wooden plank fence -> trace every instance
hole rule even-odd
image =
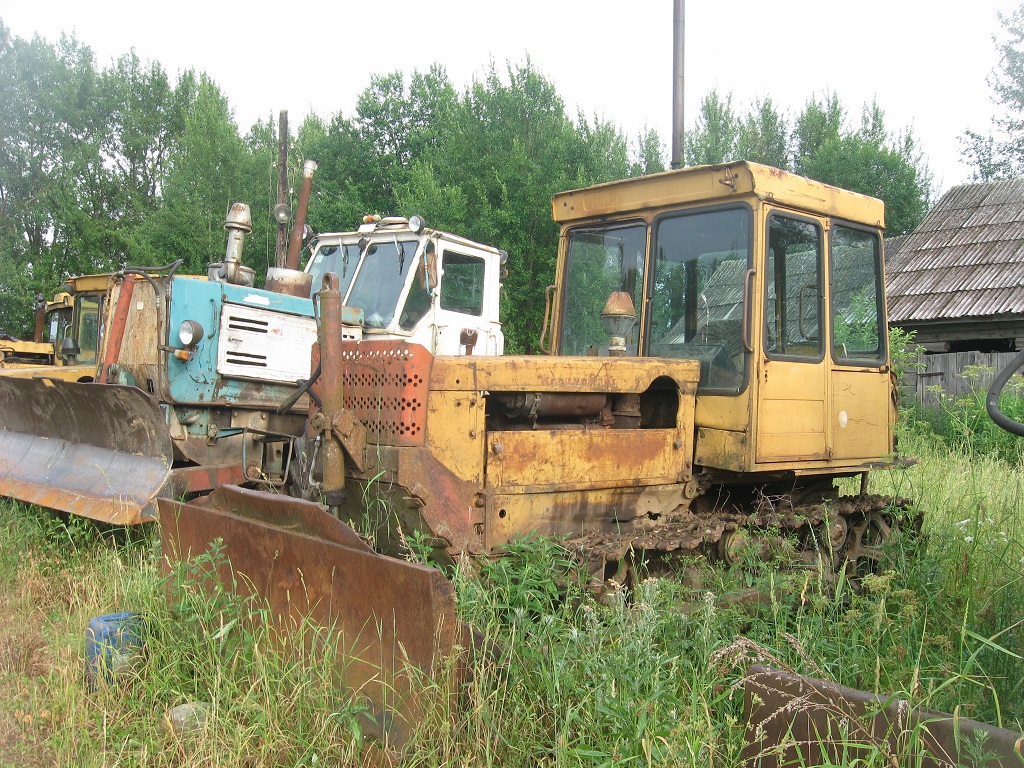
[[[958,353],[920,354],[915,364],[908,364],[901,381],[904,393],[913,393],[923,405],[938,406],[940,392],[953,397],[976,392],[985,393],[995,374],[1011,361],[1018,354],[1013,352],[987,353],[971,351]],[[1015,382],[1009,382],[1006,392]]]

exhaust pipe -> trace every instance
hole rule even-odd
[[[317,168],[317,162],[308,159],[303,166],[303,175],[298,204],[286,260],[284,268],[276,267],[268,269],[265,287],[269,291],[307,298],[311,295],[311,277],[298,268],[312,185],[312,178]]]
[[[299,270],[299,259],[301,248],[303,231],[305,227],[312,184],[312,178],[317,168],[317,163],[312,160],[306,160],[303,166],[302,184],[294,223],[285,267],[292,270]]]
[[[242,258],[245,236],[252,231],[252,221],[249,207],[243,203],[235,203],[229,209],[224,227],[229,232],[225,257],[222,262],[210,264],[208,268],[208,279],[212,281],[251,287],[255,281],[255,273],[253,269],[242,265]]]

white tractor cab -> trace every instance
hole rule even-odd
[[[508,253],[452,234],[426,228],[420,216],[410,218],[367,216],[357,232],[320,234],[305,270],[312,276],[311,294],[320,290],[324,273],[337,273],[345,306],[363,310],[363,328],[345,328],[344,338],[395,338],[422,345],[434,355],[500,355],[503,351],[504,339],[499,318],[499,290],[501,274]]]

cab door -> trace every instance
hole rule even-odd
[[[834,221],[829,232],[829,308],[831,339],[830,405],[831,457],[836,460],[880,458],[891,452],[891,385],[888,362],[887,332],[880,233],[876,230]]]
[[[827,434],[827,399],[829,375],[825,341],[824,302],[825,269],[824,265],[825,219],[767,208],[762,277],[764,317],[758,374],[758,410],[755,457],[756,463],[825,460],[829,457]]]

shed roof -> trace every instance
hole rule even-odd
[[[893,324],[943,320],[996,318],[1024,313],[1024,178],[1010,181],[960,185],[949,190],[932,209],[918,227],[893,249],[887,241],[887,288],[889,321]]]

